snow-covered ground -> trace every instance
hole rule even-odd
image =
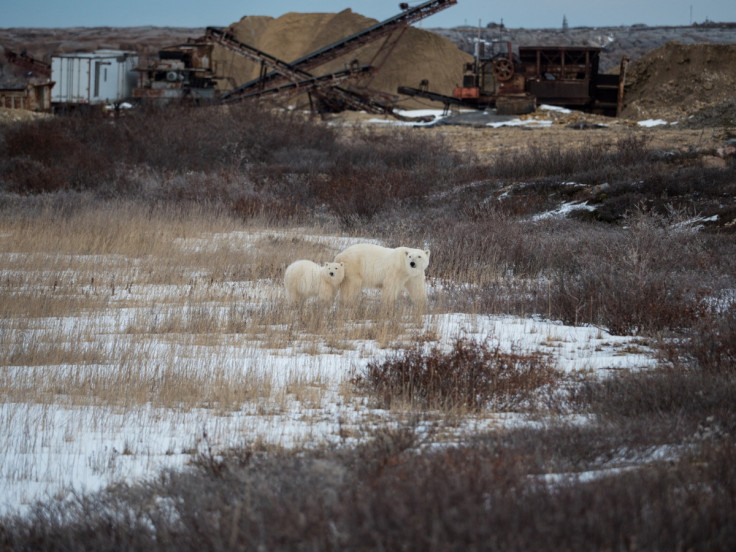
[[[575,113],[571,110],[563,107],[541,104],[534,113],[521,117],[495,116],[495,110],[489,110],[485,112],[490,119],[485,125],[492,128],[509,127],[542,128],[549,128],[555,124],[555,118],[553,114],[566,114]],[[445,111],[437,109],[424,109],[422,110],[395,110],[398,114],[408,118],[415,118],[415,121],[398,119],[389,117],[375,117],[367,120],[368,123],[377,124],[403,126],[430,126],[452,115]],[[649,119],[637,121],[637,125],[643,127],[650,127],[676,124],[660,119]],[[479,111],[471,109],[459,109],[459,113],[470,113]],[[420,118],[428,118],[421,122]]]
[[[164,468],[183,468],[200,450],[222,451],[240,444],[257,443],[288,447],[358,439],[362,429],[391,421],[395,415],[375,407],[368,398],[346,391],[348,380],[368,363],[392,354],[401,344],[365,337],[335,346],[329,331],[303,339],[298,320],[273,330],[290,337],[278,344],[250,333],[224,331],[213,336],[190,331],[185,323],[176,331],[162,331],[161,326],[197,316],[215,318],[214,327],[228,327],[222,321],[239,317],[250,308],[285,308],[280,282],[272,280],[215,282],[205,286],[136,284],[109,294],[103,312],[94,315],[28,319],[19,327],[4,322],[0,329],[3,348],[50,341],[102,353],[111,360],[100,362],[47,364],[41,357],[35,365],[0,366],[0,382],[10,400],[0,406],[0,514],[26,510],[33,501],[99,489],[117,482],[132,482],[153,476]],[[572,327],[542,319],[450,313],[430,313],[405,325],[402,343],[418,340],[449,345],[460,337],[489,341],[506,351],[543,353],[558,370],[574,376],[603,377],[617,370],[647,368],[655,363],[650,350],[637,337],[615,337],[596,327]],[[129,386],[158,388],[179,373],[203,387],[211,381],[234,395],[227,404],[195,407],[152,401],[126,401]],[[229,234],[212,234],[176,240],[174,246],[199,251],[255,240],[255,233],[234,232]],[[471,416],[455,430],[459,433],[529,422],[522,413],[504,412]],[[300,238],[340,249],[357,240],[338,236],[311,235],[299,229]],[[119,385],[119,400],[99,400],[91,388],[108,380]],[[20,392],[40,381],[52,388],[44,398]],[[90,386],[90,399],[81,402],[68,396],[84,395],[84,390],[69,391],[70,386]],[[95,262],[99,267],[122,262],[102,255]],[[430,298],[442,292],[440,283],[430,281]],[[77,286],[79,295],[94,293],[88,283]],[[13,270],[0,270],[0,278],[20,278]],[[10,254],[0,254],[0,264],[4,265]],[[71,270],[65,277],[82,279]]]

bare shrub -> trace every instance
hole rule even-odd
[[[369,220],[381,212],[396,207],[399,202],[412,198],[420,197],[429,191],[420,185],[411,172],[388,169],[377,170],[373,168],[349,168],[341,166],[335,168],[328,177],[314,180],[312,187],[315,202],[326,204],[332,213],[347,225],[354,225],[355,221]]]
[[[359,449],[284,452],[249,449],[219,458],[211,455],[194,471],[167,474],[140,486],[118,486],[97,495],[73,497],[45,505],[37,505],[28,518],[4,518],[0,524],[0,545],[7,549],[182,550],[436,550],[575,550],[662,549],[729,550],[736,546],[733,495],[736,490],[736,449],[732,441],[710,444],[669,462],[653,462],[639,469],[580,472],[587,466],[600,466],[590,461],[578,462],[577,469],[554,478],[555,464],[543,465],[550,452],[559,467],[568,467],[574,455],[566,455],[565,441],[553,443],[538,432],[528,432],[522,442],[503,438],[469,445],[419,448],[412,436],[379,436]],[[573,452],[586,446],[579,438]],[[586,456],[592,459],[595,447]]]
[[[389,168],[401,171],[412,170],[416,172],[421,180],[436,174],[438,170],[452,170],[457,161],[457,155],[452,153],[441,137],[430,136],[402,129],[379,130],[368,127],[355,127],[351,132],[348,139],[343,141],[343,147],[336,151],[336,164],[343,166]]]
[[[736,287],[734,272],[736,248],[726,233],[702,232],[690,223],[690,213],[673,208],[660,215],[641,204],[627,213],[624,226],[604,225],[568,219],[549,218],[533,221],[511,216],[491,200],[482,205],[466,209],[456,216],[454,212],[415,224],[408,241],[423,243],[432,250],[431,278],[436,279],[440,296],[448,303],[445,308],[463,309],[467,312],[528,314],[536,313],[574,325],[587,323],[601,326],[616,334],[636,333],[652,335],[688,328],[701,314],[706,303]],[[391,237],[404,229],[396,225],[384,234]]]
[[[276,222],[294,220],[298,218],[304,211],[298,204],[281,198],[269,198],[256,194],[235,199],[232,205],[232,209],[233,213],[246,219],[258,219]]]
[[[457,155],[450,153],[439,138],[398,130],[380,132],[358,128],[348,130],[349,139],[340,139],[336,129],[298,112],[280,112],[247,104],[228,107],[141,109],[115,120],[82,116],[50,119],[5,130],[1,142],[8,155],[0,167],[5,190],[29,194],[61,190],[91,190],[104,197],[137,197],[148,200],[179,202],[196,201],[230,205],[238,214],[251,218],[267,212],[271,220],[283,221],[309,213],[327,211],[349,225],[421,200],[429,192],[465,176]]]
[[[692,315],[693,306],[688,288],[672,274],[658,270],[637,274],[606,259],[597,259],[585,258],[579,274],[570,274],[565,271],[556,271],[550,290],[550,310],[565,322],[577,325],[584,322],[588,322],[603,326],[616,335],[651,333],[661,330],[678,328],[687,323]]]
[[[647,135],[643,134],[629,134],[617,140],[615,147],[615,162],[625,165],[633,165],[645,163],[650,161],[652,155],[649,146],[649,139]]]
[[[325,202],[332,212],[339,217],[344,224],[352,224],[354,220],[369,219],[377,214],[391,200],[390,185],[381,178],[375,178],[375,174],[370,171],[351,170],[348,174],[334,174],[325,179],[319,179],[313,185],[313,192],[316,196],[316,200]]]
[[[521,404],[539,387],[554,383],[556,379],[555,371],[541,356],[533,354],[527,355],[501,352],[498,347],[493,348],[486,344],[458,338],[449,352],[444,352],[436,346],[427,351],[417,347],[398,354],[382,362],[370,362],[364,372],[354,378],[354,384],[360,389],[376,395],[389,407],[394,404],[408,403],[425,408],[449,410],[458,408],[477,411],[487,407],[508,407]]]
[[[600,183],[608,181],[613,174],[621,174],[627,167],[638,166],[651,161],[651,154],[647,147],[647,138],[642,135],[630,135],[621,139],[612,147],[599,143],[591,144],[585,147],[573,149],[559,146],[544,149],[534,143],[525,148],[497,158],[490,169],[491,174],[496,177],[518,181],[528,179],[543,179],[550,176],[561,177],[575,176],[588,183]]]
[[[624,222],[630,213],[645,206],[648,211],[659,216],[669,216],[673,211],[682,212],[689,212],[693,215],[705,213],[709,215],[723,212],[729,202],[725,198],[732,197],[736,191],[736,182],[732,179],[733,170],[707,168],[697,165],[680,166],[662,162],[642,166],[640,173],[624,179],[619,175],[607,181],[607,185],[599,190],[589,202],[597,208],[591,215],[594,219],[605,222]],[[724,222],[730,219],[726,216]]]
[[[116,166],[147,166],[158,172],[215,171],[241,169],[254,165],[292,159],[297,166],[303,167],[304,161],[297,155],[307,147],[329,152],[334,146],[335,134],[329,127],[310,120],[298,114],[273,112],[249,106],[241,106],[226,109],[214,107],[198,109],[169,108],[137,111],[119,119],[112,120],[95,117],[72,116],[55,118],[5,129],[4,147],[10,159],[30,159],[40,163],[40,168],[57,172],[58,176],[53,182],[56,189],[96,188],[107,184]],[[16,191],[33,193],[38,190],[25,188],[26,181],[14,182]],[[10,176],[17,175],[11,166]]]
[[[580,238],[567,241],[567,250],[561,257],[570,260],[570,264],[560,263],[553,267],[550,294],[551,310],[564,321],[572,323],[588,322],[604,326],[614,333],[652,333],[664,330],[674,330],[689,325],[699,310],[702,297],[713,291],[709,288],[719,280],[717,265],[729,266],[728,255],[721,251],[722,240],[711,240],[682,227],[678,218],[663,217],[640,209],[629,215],[627,228],[608,231],[582,226]],[[714,264],[704,269],[705,258]]]
[[[356,128],[351,131],[351,138],[342,142],[330,156],[331,164],[324,174],[312,175],[309,188],[312,201],[319,205],[324,204],[346,225],[353,226],[358,222],[371,220],[381,213],[392,211],[404,212],[411,209],[428,195],[460,177],[456,173],[457,157],[445,148],[442,140],[400,130],[380,133],[367,129]]]
[[[41,162],[25,156],[21,156],[7,161],[2,171],[4,189],[9,192],[37,194],[68,189],[68,178],[65,170],[54,169],[45,165]]]
[[[587,164],[591,158],[599,158],[602,154],[602,145],[593,145],[590,149],[582,150],[564,149],[559,146],[548,149],[543,149],[535,144],[530,144],[527,148],[502,156],[495,161],[491,169],[493,175],[497,177],[518,180],[530,178],[538,178],[553,175],[562,175],[580,172],[581,163]]]
[[[526,223],[496,209],[488,209],[480,215],[467,213],[459,219],[437,219],[432,227],[426,229],[424,239],[431,239],[432,259],[432,272],[434,276],[461,282],[483,285],[496,282],[500,276],[511,274],[521,277],[538,275],[548,263],[545,247],[545,236]]]
[[[706,170],[701,167],[679,166],[689,162],[679,157],[670,158],[650,149],[647,134],[632,133],[625,136],[612,145],[597,143],[574,149],[558,146],[544,149],[534,144],[495,159],[488,171],[493,178],[506,180],[507,186],[503,196],[499,198],[498,206],[511,215],[527,215],[545,211],[564,201],[585,202],[596,209],[575,211],[571,216],[585,220],[608,222],[619,222],[640,203],[649,202],[651,210],[664,215],[669,207],[682,208],[688,205],[695,190],[715,190],[709,181],[718,181],[721,187],[731,188],[723,179],[727,171]]]
[[[111,175],[114,165],[114,158],[111,153],[102,151],[97,144],[88,144],[85,125],[79,117],[68,121],[50,119],[12,127],[6,131],[4,146],[10,161],[3,172],[7,190],[24,193],[34,193],[49,192],[67,189],[77,190],[93,188]]]
[[[675,339],[663,341],[660,347],[664,359],[671,363],[676,368],[701,372],[710,376],[736,376],[736,309],[730,305],[722,311],[711,309],[703,309],[697,314],[690,327],[679,333]]]

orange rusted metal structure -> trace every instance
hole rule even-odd
[[[620,113],[623,97],[623,88],[627,58],[623,59],[620,75],[599,74],[600,48],[577,46],[520,46],[515,53],[510,42],[505,42],[501,50],[486,57],[476,54],[475,60],[465,65],[462,85],[455,88],[450,96],[408,87],[399,87],[398,92],[406,95],[422,97],[445,103],[483,109],[494,106],[499,114],[519,114],[533,111],[537,103],[541,103],[611,115]]]

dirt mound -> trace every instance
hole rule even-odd
[[[239,40],[285,61],[292,61],[373,25],[377,22],[347,9],[338,13],[288,13],[278,18],[258,16],[248,16],[231,25],[229,29]],[[398,86],[404,85],[417,87],[424,78],[429,81],[430,89],[446,93],[461,82],[463,64],[472,60],[472,56],[463,52],[450,41],[431,32],[409,27],[378,72],[370,82],[362,83],[370,88],[395,95]],[[223,90],[250,81],[259,75],[260,65],[243,57],[218,47],[213,54],[219,73],[228,76],[222,85]],[[379,39],[342,57],[309,71],[315,75],[324,74],[345,68],[356,58],[361,65],[370,64],[385,39]],[[412,107],[416,100],[402,101],[402,106]]]
[[[704,108],[689,118],[684,122],[684,126],[692,128],[699,128],[706,127],[731,129],[730,136],[736,131],[736,96],[725,101],[709,107]]]
[[[721,105],[728,107],[728,102],[733,96],[736,85],[736,44],[686,44],[670,42],[631,63],[627,73],[627,83],[623,116],[635,119],[659,118],[671,121],[684,121],[692,116]]]
[[[45,113],[35,112],[23,109],[13,109],[2,107],[0,107],[0,125],[9,125],[17,123],[24,123],[41,119],[53,117],[52,115]]]

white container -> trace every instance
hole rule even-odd
[[[51,57],[51,79],[55,84],[52,89],[51,103],[72,104],[93,104],[118,103],[132,97],[132,91],[137,82],[137,73],[132,70],[139,63],[136,53],[131,51],[113,50],[100,50],[88,53],[63,54]]]

